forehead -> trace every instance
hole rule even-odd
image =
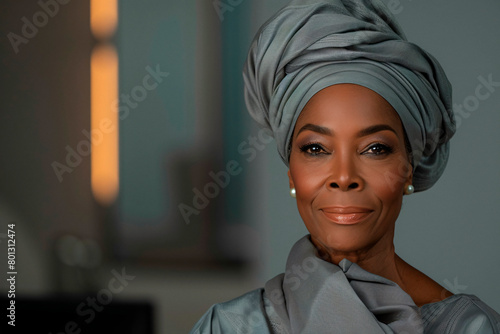
[[[367,127],[376,124],[386,124],[396,129],[399,133],[403,134],[403,129],[399,116],[392,106],[383,98],[375,92],[365,87],[354,84],[337,84],[323,89],[314,95],[307,103],[297,120],[296,129],[300,128],[301,124],[305,124],[310,123],[334,128],[345,129],[355,129]]]

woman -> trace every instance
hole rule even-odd
[[[263,126],[271,130],[276,140],[280,155],[289,168],[290,194],[296,198],[299,212],[310,234],[297,242],[291,250],[284,273],[267,282],[264,289],[258,289],[231,301],[213,306],[195,326],[193,333],[500,333],[500,316],[475,296],[462,294],[454,295],[400,258],[395,252],[393,243],[395,224],[401,208],[403,196],[430,188],[441,175],[448,159],[449,141],[455,130],[451,101],[451,87],[439,63],[428,53],[406,40],[403,33],[386,8],[377,1],[357,0],[299,0],[282,9],[262,27],[252,45],[244,71],[246,102],[251,115]]]

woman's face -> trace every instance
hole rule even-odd
[[[338,84],[321,90],[309,101],[297,120],[292,139],[289,174],[290,186],[295,188],[298,209],[315,245],[330,254],[354,254],[371,250],[392,247],[395,222],[400,212],[405,185],[411,184],[412,171],[405,147],[404,132],[400,119],[392,106],[376,93],[362,86],[351,84]]]

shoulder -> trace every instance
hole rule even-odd
[[[191,330],[190,334],[227,333],[238,333],[243,329],[253,329],[246,332],[259,333],[269,333],[263,302],[263,289],[261,288],[249,292],[232,300],[226,302],[213,305],[202,317]]]
[[[477,297],[473,295],[457,294],[438,302],[429,304],[422,306],[421,310],[426,332],[433,333],[484,334],[489,333],[500,334],[500,315]]]

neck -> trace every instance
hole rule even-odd
[[[318,250],[319,255],[325,260],[338,265],[339,262],[346,259],[358,265],[365,270],[371,273],[388,279],[395,283],[409,295],[419,307],[425,304],[442,300],[453,294],[419,271],[408,264],[397,255],[390,235],[385,242],[379,243],[372,247],[368,247],[364,250],[359,250],[347,252],[330,249],[320,243],[311,236],[311,240]]]
[[[355,263],[365,270],[373,274],[383,277],[392,281],[399,285],[404,291],[406,288],[403,279],[404,263],[395,252],[395,248],[389,236],[390,243],[380,242],[366,249],[347,252],[329,249],[319,244],[312,238],[311,239],[318,250],[320,256],[327,261],[338,265],[338,263],[344,259],[347,259],[352,262]]]

